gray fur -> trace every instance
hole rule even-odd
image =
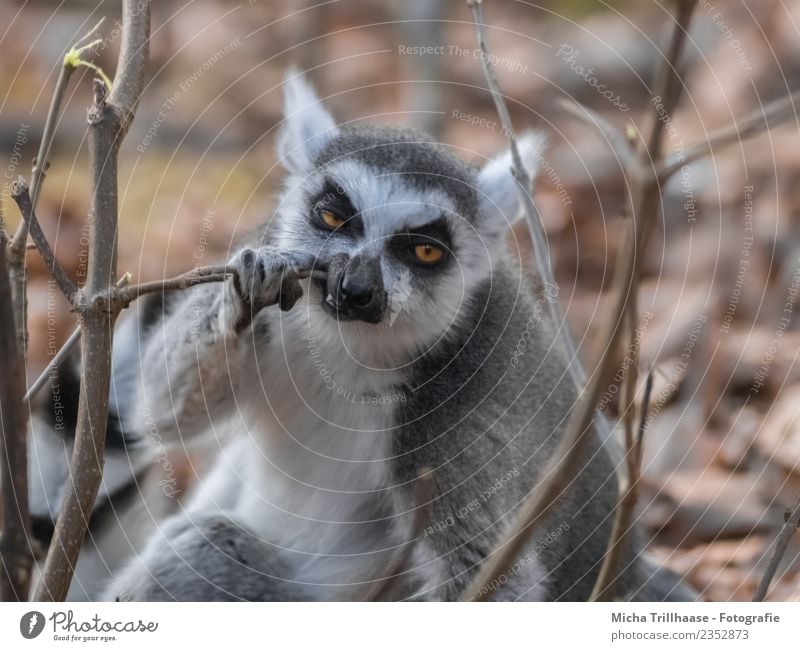
[[[407,549],[411,558],[384,599],[455,600],[501,537],[558,445],[575,398],[565,358],[554,345],[554,326],[517,265],[507,261],[503,225],[512,219],[514,183],[502,157],[478,171],[415,131],[382,127],[337,127],[297,74],[288,81],[287,120],[279,145],[290,173],[266,237],[232,256],[235,277],[221,286],[200,286],[170,302],[163,319],[135,341],[143,360],[126,423],[134,430],[154,421],[162,439],[178,443],[209,434],[220,442],[215,466],[199,484],[183,513],[167,519],[138,556],[116,575],[103,597],[137,600],[347,600],[368,598]],[[617,488],[614,467],[600,441],[594,438],[581,470],[510,572],[488,594],[496,600],[588,599],[607,545]],[[366,269],[387,298],[375,320],[344,319],[335,295],[349,269]],[[635,543],[626,551],[619,597],[657,598],[664,581],[652,579]],[[420,472],[430,476],[433,489],[430,518],[421,532],[412,528]],[[425,266],[408,259],[415,249],[402,243],[421,234],[446,252],[439,265]],[[327,281],[287,282],[287,272],[309,271],[312,267],[329,269]],[[333,206],[347,225],[327,229],[318,223],[320,206]],[[525,149],[528,166],[536,154],[529,138]]]

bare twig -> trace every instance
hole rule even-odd
[[[50,361],[46,367],[28,389],[25,394],[24,401],[27,404],[47,383],[55,369],[66,359],[80,340],[81,332],[81,326],[75,328],[66,341]]]
[[[616,585],[621,573],[620,568],[633,525],[638,496],[638,489],[641,476],[642,448],[653,382],[653,371],[647,375],[637,436],[628,441],[626,460],[628,473],[624,483],[620,487],[620,500],[615,511],[615,516],[608,548],[603,560],[599,574],[590,599],[592,601],[609,601],[617,594]]]
[[[59,366],[68,356],[80,340],[81,334],[81,329],[80,325],[75,328],[66,341],[50,361],[46,367],[28,389],[24,397],[24,403],[30,403],[31,399],[36,395],[47,382],[53,370]],[[118,288],[124,287],[130,282],[131,274],[128,272],[121,277],[116,284]]]
[[[483,588],[508,569],[523,548],[533,530],[542,522],[574,477],[579,473],[587,446],[594,434],[592,423],[598,398],[603,388],[612,381],[615,370],[615,353],[629,316],[631,288],[638,276],[642,256],[640,252],[646,243],[651,224],[657,219],[659,207],[659,185],[653,166],[642,161],[630,171],[631,187],[628,208],[632,217],[615,269],[613,282],[614,304],[598,338],[606,343],[595,371],[570,413],[562,440],[545,473],[520,507],[510,532],[484,562],[464,594],[467,600],[483,600],[488,593]],[[686,34],[695,5],[695,0],[679,0],[675,27],[657,89],[663,109],[654,119],[647,150],[656,157],[660,154],[665,115],[671,114],[677,104],[682,88],[677,68],[686,38]]]
[[[640,226],[636,235],[636,257],[642,257],[656,219],[642,220],[641,213],[658,215],[660,208],[660,181],[656,171],[660,162],[663,143],[663,133],[681,97],[684,85],[678,68],[688,35],[688,28],[696,4],[695,0],[676,0],[677,8],[676,20],[665,58],[656,78],[655,94],[651,101],[656,109],[652,116],[648,139],[639,139],[638,150],[640,157],[639,168],[633,167],[631,200],[627,205],[627,217]],[[639,272],[634,272],[630,278],[628,304],[623,316],[630,334],[629,361],[622,385],[622,403],[627,454],[627,475],[620,483],[621,498],[616,507],[610,540],[591,599],[607,601],[617,596],[616,588],[622,555],[626,548],[635,513],[640,473],[641,446],[649,394],[652,388],[652,373],[648,376],[645,391],[646,396],[637,437],[634,433],[634,403],[638,379],[639,351],[637,325],[639,282]]]
[[[8,249],[8,265],[12,288],[13,310],[15,317],[18,342],[24,356],[27,347],[27,297],[25,273],[26,251],[26,244],[28,232],[28,222],[24,219],[20,222]],[[48,112],[40,145],[32,172],[32,186],[31,201],[32,211],[35,211],[49,155],[67,87],[73,68],[66,65],[62,65]]]
[[[114,299],[118,304],[120,308],[126,307],[133,301],[148,293],[186,289],[201,284],[224,281],[227,277],[235,273],[234,268],[226,266],[210,266],[196,268],[174,277],[162,280],[152,281],[131,286],[115,293]],[[327,278],[327,272],[322,270],[304,270],[296,272],[290,270],[285,273],[286,278],[301,279],[309,278],[322,279]]]
[[[87,282],[77,306],[83,333],[81,341],[82,374],[75,440],[70,467],[71,483],[66,491],[44,567],[42,581],[37,591],[36,600],[65,600],[102,477],[108,406],[113,327],[117,313],[107,299],[113,294],[116,271],[118,205],[118,158],[119,148],[132,119],[143,88],[149,55],[150,0],[123,0],[122,42],[113,88],[109,96],[104,82],[96,79],[94,85],[94,101],[89,113],[90,172],[92,181],[92,214]]]
[[[797,118],[797,105],[800,101],[800,91],[796,91],[787,97],[776,100],[759,109],[752,112],[738,120],[734,123],[711,132],[705,140],[689,146],[685,151],[668,158],[659,168],[659,178],[664,182],[683,167],[712,153],[715,149],[719,149],[756,136],[768,130],[776,127],[793,117]]]
[[[375,582],[366,595],[363,601],[380,601],[391,595],[392,589],[406,571],[413,554],[415,546],[421,538],[426,527],[430,523],[433,499],[433,487],[432,470],[426,466],[419,470],[414,492],[414,502],[415,506],[413,515],[411,539],[403,547],[399,555],[390,564],[385,577]]]
[[[32,238],[42,258],[59,287],[69,302],[73,303],[77,288],[58,262],[42,230],[37,218],[28,186],[24,178],[20,176],[17,181],[12,184],[11,195],[19,207],[23,220],[28,226]]]
[[[546,237],[539,214],[531,195],[531,180],[519,154],[516,137],[504,97],[499,87],[488,50],[483,19],[481,0],[468,0],[474,19],[475,31],[485,77],[501,121],[502,130],[508,139],[512,156],[512,174],[516,180],[534,250],[534,260],[539,278],[543,281],[547,306],[568,363],[568,370],[577,389],[581,390],[586,385],[586,372],[580,359],[567,321],[561,312],[556,281],[552,268]],[[596,425],[598,432],[612,455],[617,456],[617,447],[613,439],[611,426],[605,419],[599,419]],[[608,124],[601,116],[584,109],[580,116],[591,114],[596,124],[605,129]],[[620,150],[622,157],[627,160],[633,155],[631,146],[625,140],[625,148]],[[577,105],[572,105],[569,110],[578,113]]]
[[[72,61],[65,57],[60,68],[59,75],[46,118],[40,146],[32,168],[31,185],[31,199],[32,213],[36,209],[46,171],[49,165],[49,157],[69,80],[75,68]],[[14,313],[17,320],[17,328],[19,344],[24,353],[27,346],[27,297],[25,275],[25,251],[29,225],[27,221],[21,220],[9,246],[8,257],[14,304]],[[95,32],[103,22],[102,18],[92,30],[82,37],[70,50],[73,50]]]
[[[786,512],[784,525],[779,532],[774,544],[774,551],[767,568],[759,584],[753,599],[754,602],[760,602],[765,599],[771,583],[785,553],[791,539],[795,533],[800,527],[800,498],[798,498],[791,510]]]
[[[123,37],[117,65],[116,75],[108,99],[108,106],[116,113],[115,120],[115,128],[119,130],[117,146],[125,136],[132,121],[144,87],[149,57],[150,23],[150,0],[140,0],[136,2],[125,0],[123,6]]]
[[[559,98],[556,102],[568,115],[600,131],[620,163],[621,167],[626,170],[638,163],[638,157],[628,138],[612,123],[599,113],[575,101]]]
[[[516,182],[532,240],[536,269],[548,292],[557,287],[552,269],[546,235],[537,209],[531,195],[531,179],[522,161],[509,112],[496,77],[487,45],[482,5],[482,0],[466,0],[472,12],[477,44],[481,53],[481,61],[485,77],[501,122],[502,130],[508,139],[512,158],[511,172]],[[548,294],[546,301],[554,324],[559,326],[558,333],[569,363],[569,371],[576,385],[582,387],[586,380],[584,371],[577,354],[577,350],[566,321],[560,311],[556,292],[555,296]]]
[[[12,302],[12,287],[9,277],[6,258],[7,239],[4,231],[0,239],[0,357],[3,363],[3,369],[0,373],[0,499],[2,503],[2,527],[0,535],[0,598],[4,601],[26,601],[28,596],[33,556],[29,541],[30,523],[28,503],[26,432],[27,428],[27,410],[23,408],[22,395],[24,384],[24,372],[23,359],[17,340]]]
[[[223,281],[235,271],[231,268],[226,266],[210,266],[197,268],[168,279],[137,284],[116,292],[115,300],[119,302],[119,307],[126,307],[133,301],[148,293],[186,289],[199,284]]]

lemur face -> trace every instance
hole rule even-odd
[[[498,255],[503,255],[504,234],[516,214],[518,197],[507,154],[478,170],[459,159],[451,149],[433,142],[429,136],[411,129],[369,126],[338,126],[300,76],[290,74],[286,81],[285,124],[279,140],[279,154],[289,173],[276,220],[278,246],[310,252],[329,268],[328,281],[315,281],[308,290],[312,308],[342,328],[356,328],[359,337],[380,336],[430,345],[454,324],[478,284],[490,277]],[[519,143],[531,167],[541,139],[529,136]]]

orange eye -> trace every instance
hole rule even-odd
[[[345,220],[341,219],[334,214],[330,211],[326,210],[321,210],[320,214],[324,223],[332,229],[336,229],[342,226],[345,222]]]
[[[414,250],[415,254],[418,260],[424,263],[430,264],[435,263],[441,260],[445,252],[439,247],[427,244],[415,245]]]

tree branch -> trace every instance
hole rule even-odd
[[[196,268],[174,277],[162,280],[152,281],[131,286],[116,292],[111,300],[116,301],[120,309],[126,307],[132,302],[145,294],[173,290],[183,290],[201,284],[224,281],[227,277],[235,273],[234,268],[226,266],[211,266]],[[297,272],[287,271],[285,275],[287,278],[300,279],[312,278],[323,279],[327,277],[327,272],[322,270],[305,270]]]
[[[31,189],[31,197],[32,213],[36,209],[46,171],[49,165],[49,156],[69,80],[75,68],[74,59],[64,57],[46,118],[40,146],[32,168]],[[27,297],[25,273],[28,227],[28,222],[23,219],[19,224],[8,249],[8,263],[12,286],[13,310],[15,316],[19,346],[24,356],[27,348]],[[87,39],[99,28],[103,21],[102,18],[94,28],[73,45],[69,52],[74,52],[78,45]]]
[[[16,334],[14,313],[11,308],[13,301],[13,291],[8,272],[6,256],[7,244],[5,231],[0,236],[0,357],[3,361],[3,369],[0,373],[0,498],[2,502],[2,529],[0,535],[0,599],[4,601],[25,601],[28,597],[33,556],[30,544],[30,520],[28,504],[27,457],[26,437],[27,429],[27,410],[23,408],[22,395],[24,384],[24,365]]]
[[[796,91],[787,97],[776,100],[763,107],[748,114],[734,123],[711,132],[706,139],[689,146],[684,152],[670,156],[660,167],[658,173],[662,183],[685,166],[712,153],[713,151],[756,136],[780,125],[793,117],[797,117],[797,105],[800,101],[800,91]]]
[[[637,502],[642,460],[643,442],[653,384],[653,371],[647,375],[637,436],[627,441],[627,449],[626,460],[628,476],[620,488],[621,498],[615,510],[615,518],[609,543],[590,601],[609,601],[618,595],[616,588],[617,582],[621,575],[621,565],[633,525]]]
[[[22,219],[8,247],[8,266],[12,289],[13,312],[15,316],[18,344],[24,357],[27,346],[27,297],[25,271],[26,255],[26,244],[28,233],[28,222]],[[42,183],[48,163],[48,159],[65,94],[73,68],[66,63],[62,65],[48,112],[40,145],[32,172],[32,212],[36,208]]]
[[[599,338],[606,343],[594,373],[570,413],[561,442],[544,475],[519,508],[510,532],[483,563],[464,595],[466,600],[483,600],[488,595],[485,586],[507,571],[523,548],[533,531],[543,520],[581,469],[585,451],[594,434],[592,426],[598,398],[605,386],[612,382],[616,370],[615,355],[631,306],[632,289],[635,285],[642,257],[640,253],[659,211],[659,187],[653,166],[642,160],[630,171],[632,181],[628,206],[632,217],[615,268],[612,291],[615,298],[609,319],[605,322]],[[676,70],[686,39],[686,34],[695,4],[695,0],[678,0],[678,9],[672,38],[658,87],[662,97],[662,105],[667,115],[677,105],[682,87]],[[664,124],[662,111],[654,120],[648,141],[657,156],[660,151]]]
[[[113,299],[118,303],[120,308],[126,307],[132,302],[145,294],[173,290],[183,290],[200,284],[223,281],[230,275],[234,273],[234,269],[226,266],[211,266],[207,267],[200,267],[168,279],[147,282],[130,286],[116,292]]]
[[[66,298],[72,304],[78,289],[68,276],[57,260],[43,232],[36,216],[29,188],[24,178],[20,176],[11,186],[11,195],[19,207],[23,220],[27,225],[38,251],[59,287]]]
[[[779,532],[774,544],[774,551],[764,575],[758,586],[755,594],[753,598],[753,602],[760,602],[765,599],[771,583],[790,542],[794,534],[800,527],[800,498],[797,499],[791,511],[787,511],[784,524]]]
[[[23,399],[26,404],[29,404],[31,400],[41,389],[47,382],[53,370],[59,366],[68,356],[80,340],[81,334],[81,327],[80,325],[75,328],[66,341],[58,351],[52,358],[46,367],[28,389]],[[129,284],[131,276],[129,272],[121,277],[116,284],[118,288],[124,287]]]
[[[600,131],[624,170],[630,169],[638,163],[638,157],[628,137],[601,114],[575,101],[559,98],[555,103],[570,116]]]
[[[544,283],[547,291],[557,287],[551,264],[549,250],[544,229],[537,209],[531,195],[532,188],[531,178],[522,162],[515,134],[509,112],[495,74],[488,49],[483,15],[482,0],[467,0],[467,4],[472,12],[477,45],[481,53],[481,62],[487,84],[492,96],[501,124],[503,133],[508,137],[512,161],[511,173],[516,181],[532,242],[537,273]],[[577,354],[577,350],[567,323],[560,310],[556,292],[554,296],[548,295],[546,300],[553,323],[558,326],[558,335],[569,363],[569,372],[576,386],[582,387],[586,381],[585,373]]]
[[[108,103],[113,109],[119,122],[116,126],[119,130],[119,142],[125,137],[135,114],[144,87],[149,59],[150,27],[150,0],[139,0],[135,2],[123,0],[123,35],[114,82],[108,97]]]
[[[109,305],[108,297],[113,295],[117,261],[118,183],[118,155],[120,146],[132,119],[143,88],[148,63],[150,14],[150,0],[123,0],[122,42],[112,93],[107,96],[107,89],[101,80],[94,81],[94,102],[88,113],[89,129],[90,172],[92,181],[92,215],[87,282],[77,306],[83,333],[81,341],[82,373],[75,440],[70,467],[71,485],[65,494],[44,567],[43,578],[36,595],[37,601],[62,600],[66,597],[102,477],[108,406],[113,328],[118,312]]]

